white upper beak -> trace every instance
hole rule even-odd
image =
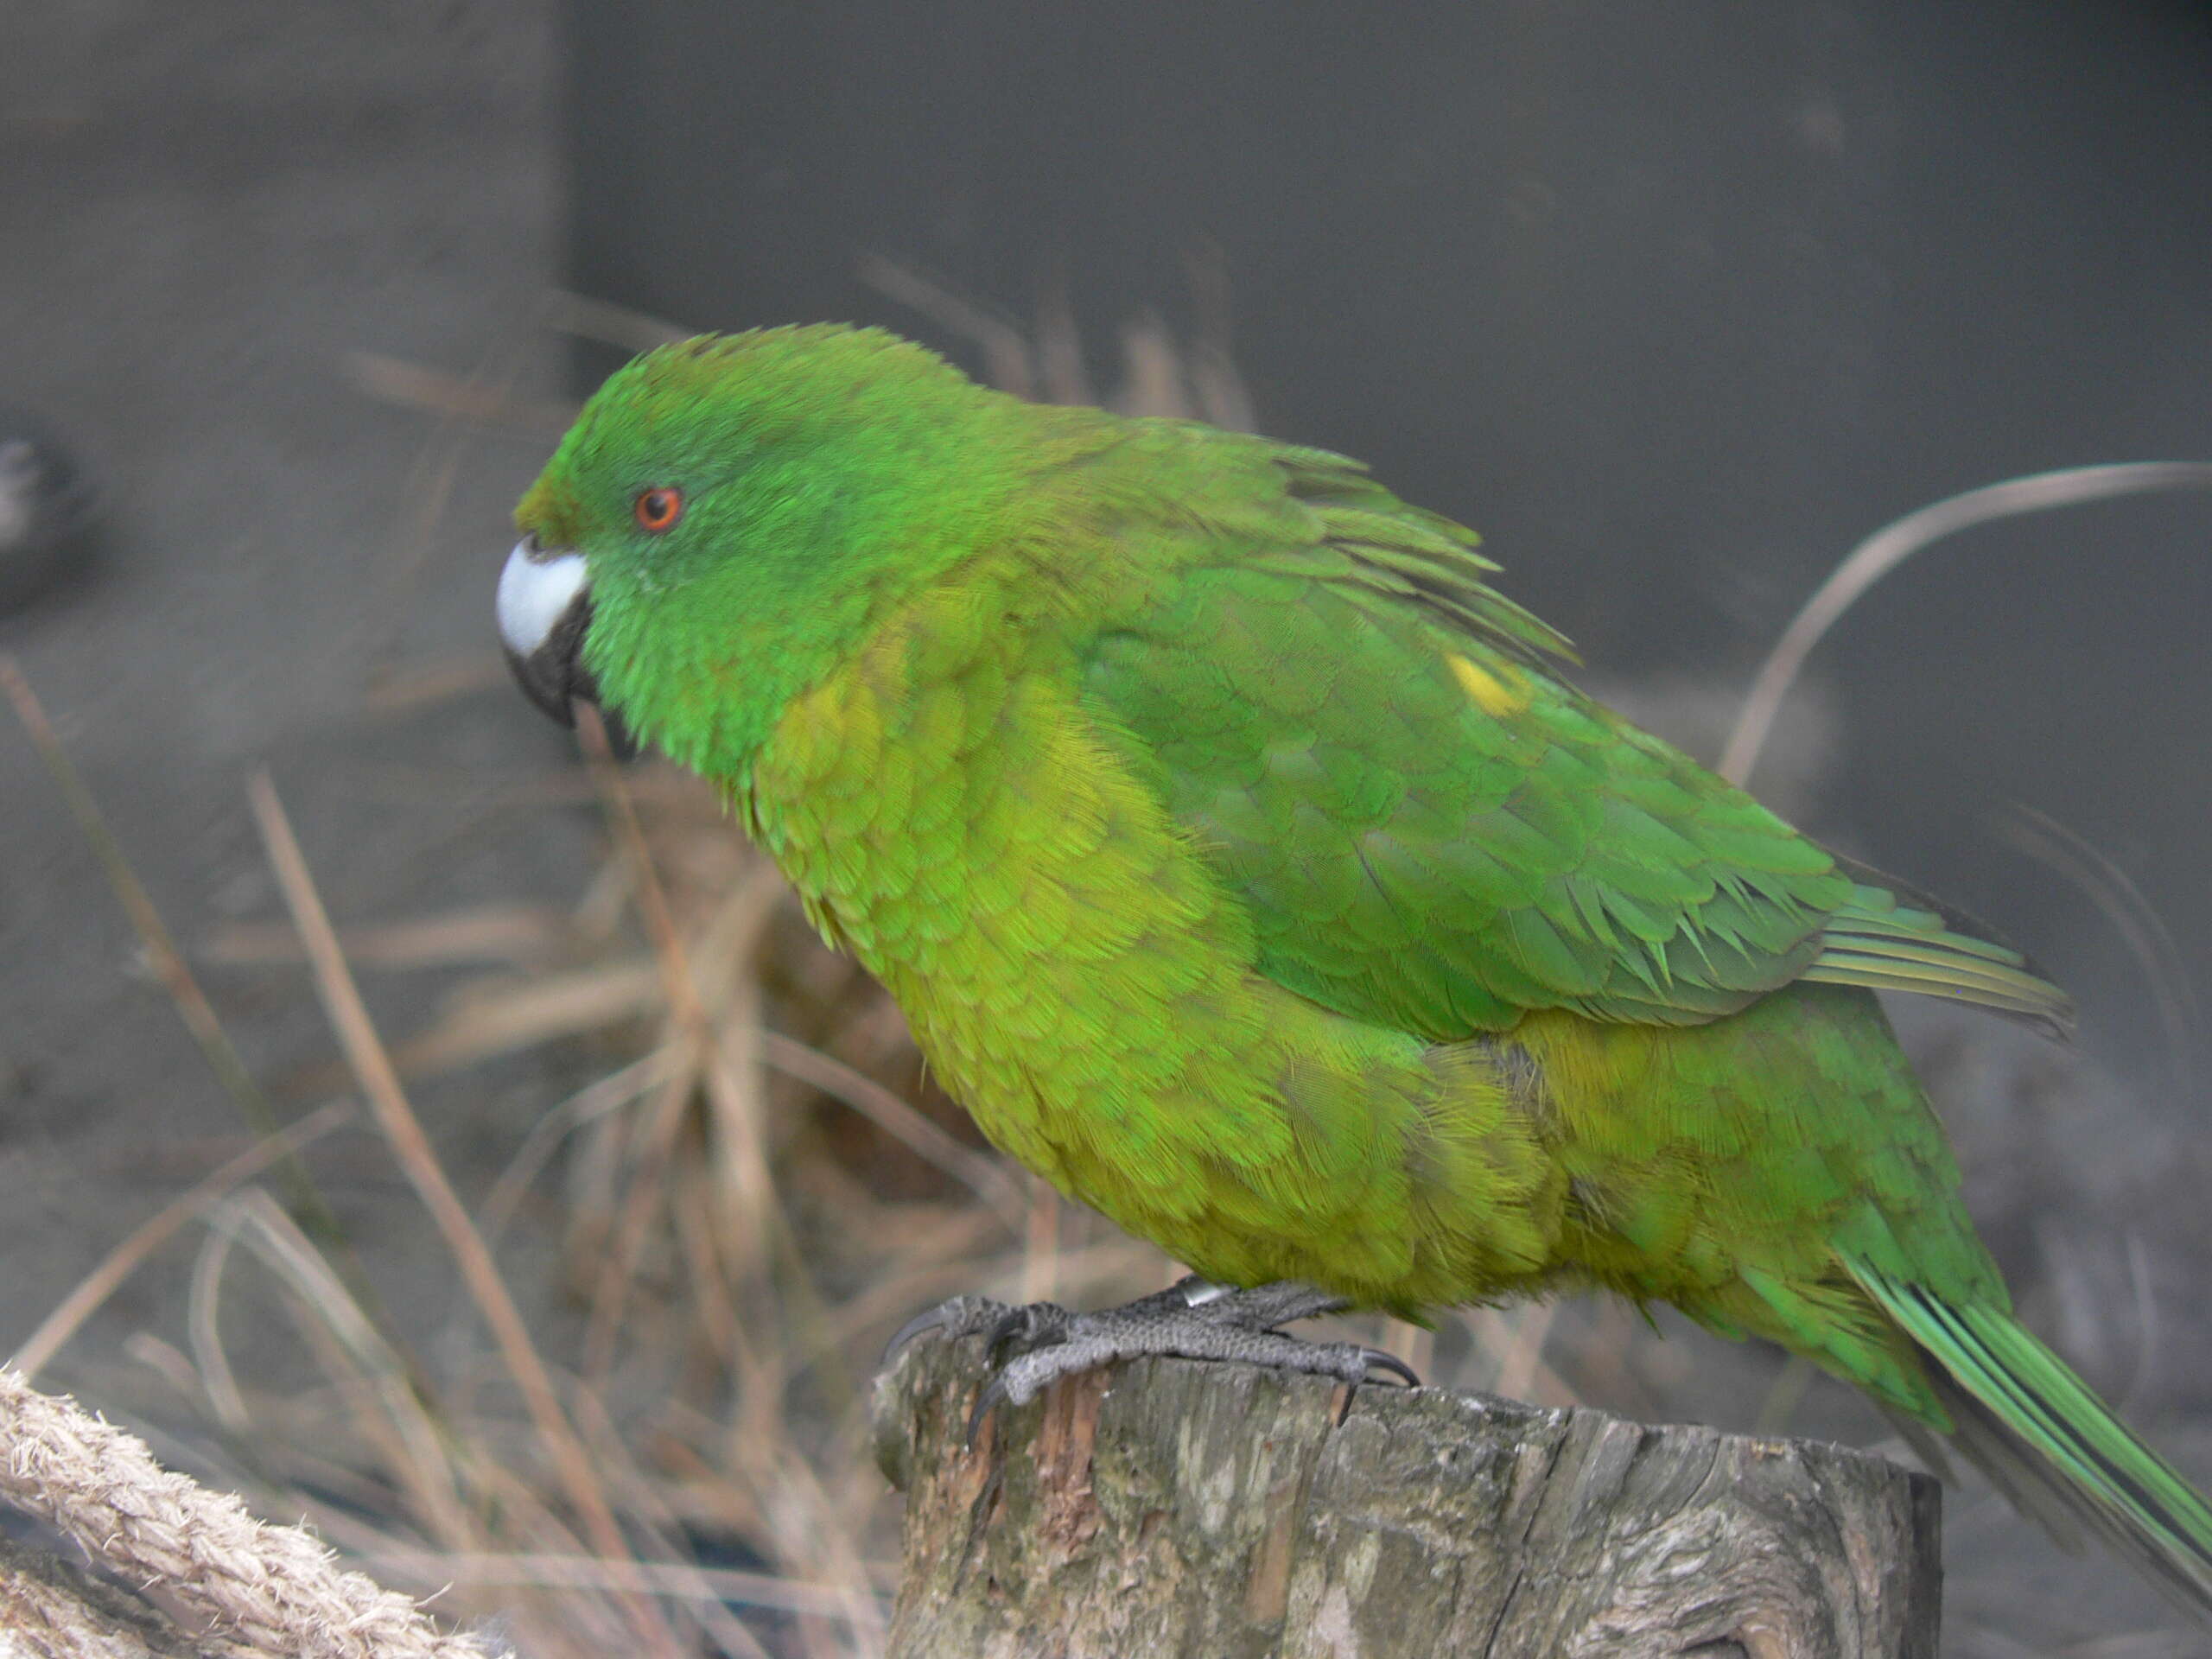
[[[529,658],[543,643],[586,584],[586,565],[582,554],[568,551],[549,553],[527,538],[517,543],[505,564],[498,584],[496,607],[499,628],[505,647],[518,658]]]

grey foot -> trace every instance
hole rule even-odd
[[[1243,1363],[1331,1376],[1355,1387],[1378,1368],[1418,1387],[1417,1375],[1393,1355],[1357,1344],[1312,1342],[1283,1334],[1275,1326],[1345,1308],[1345,1300],[1296,1282],[1279,1282],[1243,1290],[1229,1290],[1194,1278],[1119,1307],[1078,1314],[1049,1302],[1016,1307],[978,1297],[958,1297],[912,1320],[892,1341],[887,1360],[919,1335],[938,1332],[952,1338],[988,1332],[991,1357],[1011,1347],[1021,1351],[1001,1366],[979,1397],[969,1421],[968,1437],[972,1445],[984,1419],[998,1402],[1025,1406],[1053,1381],[1124,1359],[1154,1355]]]

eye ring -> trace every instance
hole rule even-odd
[[[671,486],[654,486],[640,492],[633,504],[633,516],[639,526],[650,533],[661,534],[673,529],[684,514],[685,500],[682,490]]]

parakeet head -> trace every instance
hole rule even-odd
[[[971,547],[1007,472],[1005,446],[990,442],[989,425],[1003,399],[922,348],[880,331],[823,325],[696,338],[650,352],[616,372],[591,398],[516,512],[521,536],[499,581],[497,618],[512,667],[534,702],[566,721],[575,698],[598,702],[636,734],[710,775],[738,776],[786,701],[833,664],[890,602],[933,577]]]

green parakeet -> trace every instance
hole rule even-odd
[[[1343,456],[1189,423],[1019,402],[884,332],[814,326],[691,340],[643,356],[605,383],[522,502],[498,611],[524,683],[556,714],[583,696],[717,785],[831,942],[855,954],[895,995],[931,1065],[997,1147],[1233,1294],[1156,1298],[1114,1315],[1060,1316],[1007,1375],[1017,1400],[1057,1373],[1140,1349],[1268,1358],[1357,1376],[1370,1356],[1272,1334],[1280,1320],[1344,1303],[1404,1312],[1594,1287],[1676,1306],[1719,1332],[1767,1338],[1858,1385],[1922,1440],[1944,1435],[2047,1523],[2099,1533],[2192,1610],[2212,1610],[2212,1509],[2021,1325],[1961,1202],[1955,1159],[1877,1004],[1877,988],[1951,997],[2062,1030],[2069,1004],[2011,948],[1919,895],[1837,857],[1560,678],[1564,640],[1497,591],[1470,531],[1399,499]]]

